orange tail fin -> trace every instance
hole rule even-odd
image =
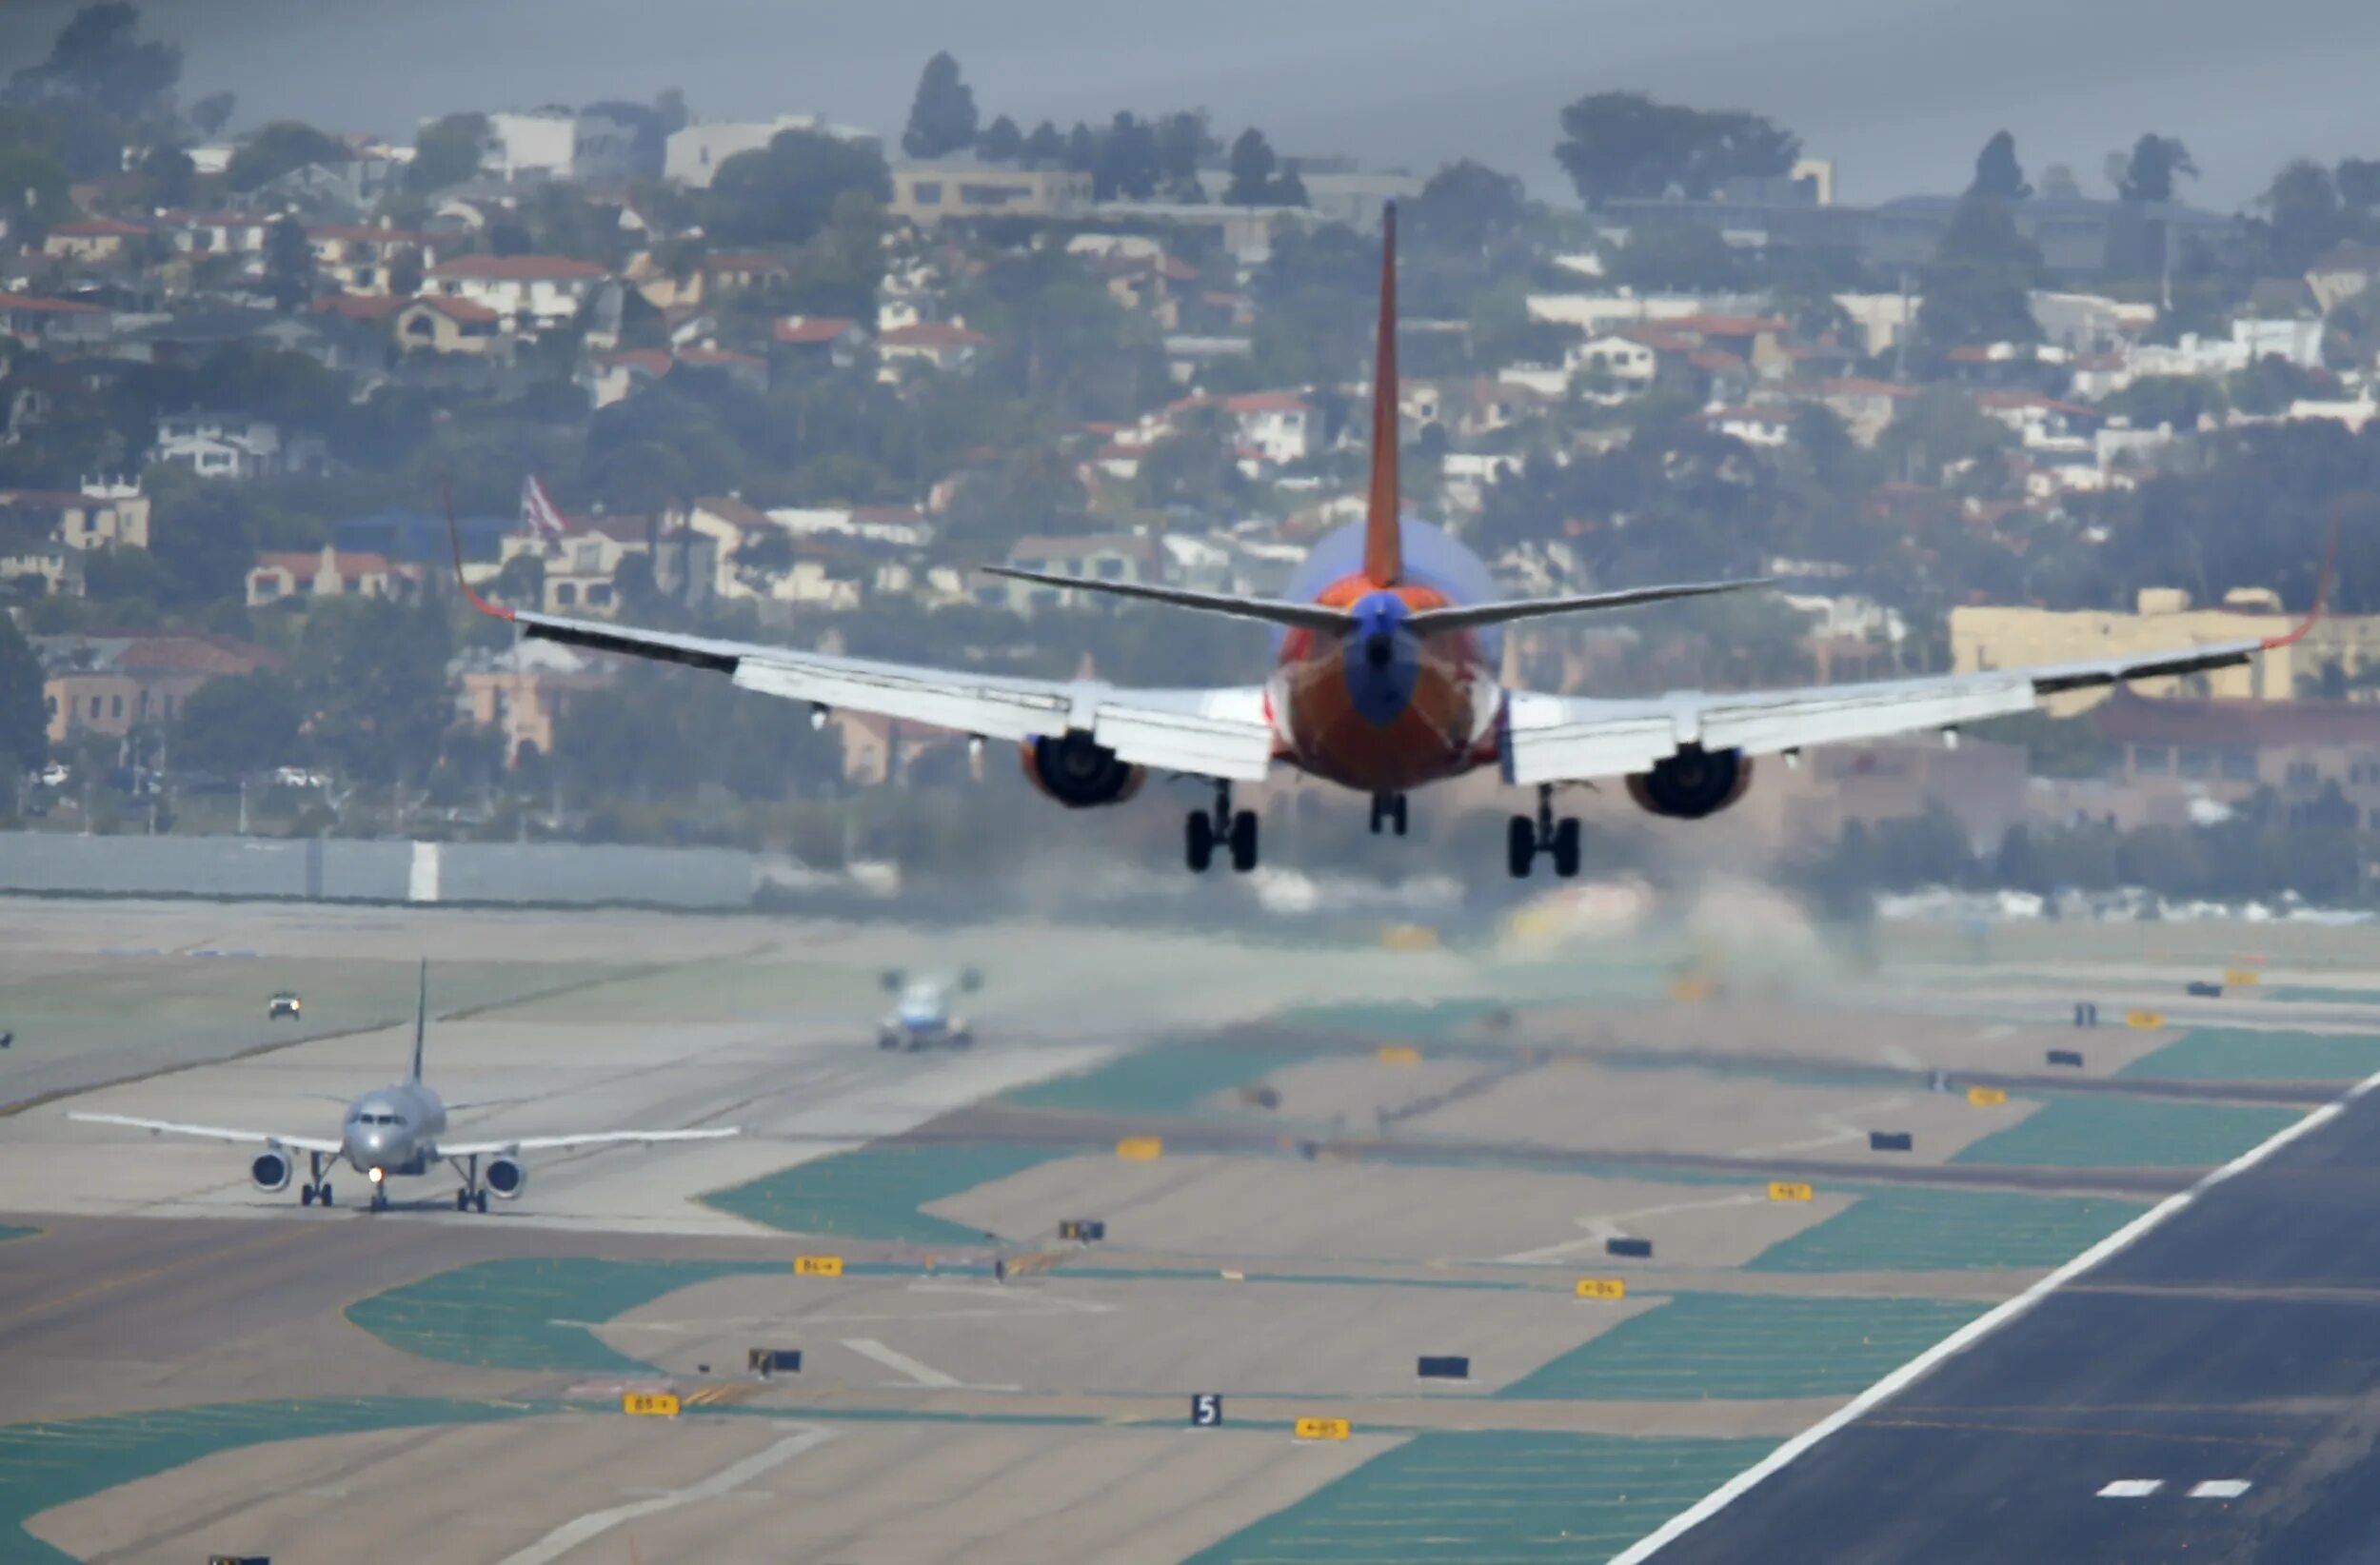
[[[1396,351],[1396,209],[1392,202],[1383,212],[1383,249],[1372,433],[1372,457],[1363,571],[1372,585],[1385,587],[1398,584],[1402,573],[1398,468],[1399,401]]]

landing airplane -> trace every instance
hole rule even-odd
[[[343,1158],[370,1181],[370,1210],[383,1211],[389,1205],[386,1183],[392,1178],[425,1176],[443,1158],[464,1180],[456,1195],[456,1209],[486,1213],[488,1193],[515,1200],[525,1193],[527,1175],[519,1158],[522,1152],[625,1142],[660,1142],[720,1139],[740,1134],[737,1128],[613,1132],[454,1143],[441,1141],[446,1127],[446,1104],[422,1079],[426,1018],[426,965],[424,961],[409,1076],[405,1080],[354,1099],[346,1112],[338,1139],[223,1128],[108,1114],[69,1113],[73,1120],[265,1146],[250,1163],[250,1178],[257,1188],[273,1193],[287,1188],[295,1152],[309,1156],[310,1179],[301,1187],[301,1204],[334,1203],[328,1173]]]
[[[1628,700],[1565,696],[1499,687],[1500,626],[1539,617],[1595,612],[1761,586],[1759,579],[1658,585],[1527,601],[1497,601],[1485,565],[1446,532],[1400,513],[1395,318],[1395,210],[1385,213],[1367,515],[1318,543],[1285,599],[1254,598],[983,565],[985,574],[1254,621],[1273,626],[1276,668],[1263,685],[1149,689],[1088,680],[1042,681],[870,661],[567,618],[488,604],[464,583],[470,603],[533,638],[714,670],[745,688],[810,704],[815,723],[840,706],[1020,744],[1023,772],[1037,789],[1071,809],[1127,802],[1153,771],[1211,781],[1214,805],[1186,817],[1187,866],[1203,873],[1220,847],[1240,873],[1259,863],[1258,816],[1233,805],[1234,783],[1262,781],[1276,762],[1371,796],[1371,830],[1405,834],[1409,790],[1493,765],[1508,784],[1537,789],[1537,811],[1509,820],[1508,872],[1524,879],[1541,855],[1565,878],[1580,867],[1579,822],[1555,815],[1556,788],[1618,777],[1636,804],[1656,816],[1700,820],[1742,798],[1761,757],[1795,762],[1804,747],[1934,729],[1954,741],[1959,724],[2026,711],[2051,693],[2234,665],[2304,636],[2322,605],[2289,634],[2117,657],[1966,674],[1752,693],[1678,692]]]

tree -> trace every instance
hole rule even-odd
[[[1150,200],[1156,195],[1160,172],[1158,143],[1154,128],[1127,111],[1118,111],[1100,143],[1098,159],[1094,168],[1095,193],[1099,199]]]
[[[1303,206],[1307,194],[1294,171],[1281,172],[1277,155],[1261,131],[1251,126],[1234,142],[1229,156],[1230,182],[1223,198],[1228,204],[1247,206]]]
[[[1634,288],[1661,290],[1721,291],[1742,286],[1745,267],[1736,250],[1717,232],[1706,225],[1676,219],[1653,219],[1632,226],[1628,244],[1620,249],[1612,266],[1614,280]]]
[[[2176,174],[2195,178],[2199,171],[2180,139],[2149,133],[2142,135],[2132,149],[2118,186],[2119,197],[2126,202],[2156,203],[2173,200],[2173,181]]]
[[[1958,208],[1921,280],[1923,294],[1916,324],[1917,338],[1935,353],[1959,346],[2038,342],[2041,333],[2031,310],[2029,292],[2040,272],[2040,251],[2017,230],[2006,202],[1971,193]]]
[[[1800,154],[1799,138],[1759,116],[1740,110],[1706,111],[1657,103],[1643,93],[1617,91],[1585,95],[1561,110],[1562,139],[1554,153],[1590,208],[1616,198],[1707,197],[1722,181],[1736,177],[1775,177],[1788,172]]]
[[[975,145],[978,155],[986,161],[1011,163],[1021,161],[1025,154],[1025,140],[1015,120],[1004,114],[998,118],[978,137]]]
[[[388,599],[342,597],[319,601],[308,610],[298,660],[301,703],[306,709],[307,729],[319,753],[342,771],[376,783],[425,776],[434,764],[453,710],[446,679],[451,629],[446,613],[436,605],[407,606]]]
[[[283,313],[292,313],[311,300],[316,282],[316,257],[311,244],[296,218],[286,216],[274,221],[268,228],[265,259],[267,286]]]
[[[959,64],[948,51],[936,52],[923,69],[901,146],[911,158],[935,159],[965,149],[977,140],[978,111],[971,89],[962,80]]]
[[[41,764],[47,754],[47,714],[42,665],[10,616],[0,612],[0,754],[20,772]]]
[[[219,134],[232,118],[237,103],[236,94],[228,90],[218,90],[201,98],[188,110],[188,118],[192,128],[204,138],[211,138]]]
[[[179,81],[183,54],[175,45],[138,41],[140,10],[126,0],[110,0],[80,8],[55,38],[50,57],[42,64],[17,71],[11,95],[28,102],[63,94],[85,97],[120,119],[138,120],[158,107]]]
[[[137,168],[143,188],[139,198],[144,208],[186,208],[192,200],[196,186],[196,166],[188,154],[176,147],[162,144],[144,154]]]
[[[691,114],[682,89],[671,87],[663,89],[655,97],[652,107],[660,132],[665,138],[691,124]]]
[[[172,753],[178,764],[195,770],[228,775],[262,771],[296,761],[300,757],[301,730],[305,715],[296,684],[284,673],[267,667],[247,674],[214,679],[191,693],[184,702],[173,727]]]
[[[480,172],[491,127],[486,115],[475,111],[448,114],[424,128],[417,136],[414,160],[407,170],[407,188],[418,193],[430,193],[471,179]]]
[[[225,175],[233,191],[250,192],[288,172],[310,164],[345,162],[348,156],[344,147],[328,135],[301,122],[280,121],[266,125],[234,151]]]
[[[736,154],[721,163],[700,207],[704,229],[713,239],[725,244],[802,243],[829,225],[840,198],[854,191],[882,204],[891,200],[890,175],[883,157],[871,147],[803,129],[778,133],[765,149]]]
[[[1100,160],[1100,137],[1084,123],[1079,121],[1067,135],[1062,165],[1069,171],[1094,174]]]
[[[2062,201],[2082,200],[2082,192],[2073,168],[2063,162],[2047,166],[2042,172],[2038,193],[2043,199]]]
[[[1416,243],[1474,254],[1517,231],[1527,213],[1524,187],[1517,177],[1500,173],[1471,159],[1442,166],[1406,206],[1405,212]]]
[[[1067,158],[1067,139],[1051,121],[1044,118],[1023,141],[1022,159],[1031,165],[1043,167],[1059,165]]]
[[[2013,132],[2002,129],[1989,139],[1976,159],[1974,177],[1967,193],[1971,196],[1982,196],[2005,202],[2021,201],[2033,193],[2032,187],[2025,182],[2022,168],[2017,159]]]
[[[1204,192],[1199,178],[1200,168],[1219,147],[1211,133],[1207,115],[1202,111],[1179,111],[1163,116],[1155,127],[1159,168],[1165,196],[1171,201],[1194,203],[1204,200]]]
[[[2280,274],[2301,274],[2314,258],[2339,244],[2350,231],[2350,214],[2343,208],[2331,172],[2313,161],[2299,158],[2284,168],[2257,202],[2267,214],[2257,222],[2257,231],[2267,252],[2267,264]]]

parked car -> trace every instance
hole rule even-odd
[[[268,1001],[268,1020],[291,1019],[301,1018],[302,1002],[296,992],[285,990],[274,993]]]

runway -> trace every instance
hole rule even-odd
[[[1809,1451],[1649,1557],[1663,1565],[1771,1565],[1779,1561],[2232,1560],[2340,1561],[2379,1558],[2380,1412],[2380,1226],[2372,1222],[2374,1180],[2380,1179],[2380,1096],[2369,1096],[2253,1168],[2205,1190],[2170,1220]]]

